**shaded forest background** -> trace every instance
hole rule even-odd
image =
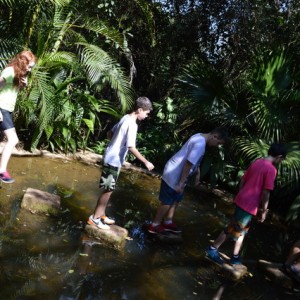
[[[265,155],[272,142],[284,143],[288,151],[287,159],[280,165],[275,190],[272,194],[271,208],[282,216],[288,222],[296,222],[300,214],[299,178],[300,170],[300,146],[299,137],[300,113],[299,64],[300,36],[300,2],[295,0],[251,1],[240,1],[126,0],[84,0],[80,1],[60,0],[0,0],[0,70],[4,68],[10,58],[23,49],[30,49],[38,56],[38,62],[31,75],[28,88],[20,93],[15,114],[15,123],[20,138],[27,148],[45,148],[53,151],[74,152],[78,149],[91,149],[102,154],[107,142],[106,133],[120,117],[129,110],[135,98],[142,95],[149,97],[154,103],[154,110],[149,120],[141,123],[138,138],[138,148],[150,161],[155,162],[156,170],[161,171],[166,161],[182,144],[189,136],[197,132],[207,132],[218,126],[228,126],[232,141],[222,149],[207,152],[201,167],[202,180],[235,192],[243,172],[254,159]]]

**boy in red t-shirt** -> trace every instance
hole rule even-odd
[[[235,241],[233,252],[233,255],[230,261],[231,264],[241,264],[239,254],[245,235],[249,229],[252,216],[256,216],[258,213],[258,221],[262,222],[265,220],[268,209],[267,210],[270,195],[270,191],[274,189],[274,182],[276,178],[277,170],[275,166],[281,162],[286,156],[286,152],[281,144],[273,144],[269,149],[267,157],[258,159],[252,163],[243,176],[240,185],[240,189],[234,201],[236,206],[235,211],[230,223],[207,250],[207,256],[214,261],[220,264],[223,264],[223,260],[220,256],[218,250],[221,245],[230,237]]]

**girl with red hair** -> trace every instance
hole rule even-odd
[[[18,92],[27,86],[27,76],[34,66],[36,62],[36,56],[30,51],[22,51],[15,56],[0,74],[0,130],[2,130],[7,140],[2,152],[0,163],[0,181],[7,183],[11,183],[15,181],[9,174],[7,170],[7,166],[13,150],[18,142],[18,138],[13,121],[13,113],[17,98]]]

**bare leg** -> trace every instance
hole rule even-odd
[[[11,129],[4,130],[4,133],[7,138],[7,142],[4,147],[2,152],[0,164],[0,173],[4,172],[7,170],[7,166],[13,150],[14,148],[17,144],[19,140],[18,139],[15,128],[9,128]]]
[[[212,246],[218,249],[228,238],[228,234],[227,236],[223,230],[214,242],[213,242]]]
[[[156,215],[153,221],[154,224],[160,224],[162,222],[163,218],[168,212],[170,208],[170,205],[166,205],[162,204],[158,207],[156,214]]]
[[[109,192],[104,191],[99,197],[94,213],[94,219],[99,218],[105,215],[105,211],[107,206],[107,204],[113,191]]]
[[[239,255],[240,250],[244,239],[245,235],[241,235],[237,240],[235,243],[233,251],[233,255]]]
[[[295,267],[299,269],[300,271],[300,257],[298,257],[298,258],[295,262]]]
[[[296,261],[299,260],[300,256],[300,240],[298,240],[292,247],[285,263],[286,264],[288,265],[291,264]]]
[[[167,212],[165,220],[171,221],[172,220],[174,215],[179,203],[177,202],[174,203],[170,206],[168,211]]]

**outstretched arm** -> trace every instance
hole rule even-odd
[[[141,154],[140,153],[135,147],[130,147],[128,148],[131,153],[146,166],[146,167],[150,172],[154,167],[154,165],[150,162]]]

